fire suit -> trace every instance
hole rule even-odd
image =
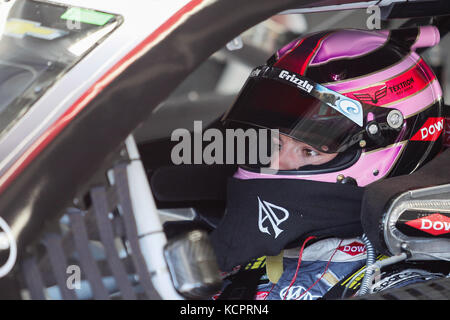
[[[223,291],[215,297],[221,299],[245,299],[252,298],[258,300],[299,300],[338,299],[355,295],[360,288],[364,273],[359,272],[366,264],[366,247],[360,238],[348,239],[327,238],[313,243],[305,247],[303,251],[299,248],[284,250],[283,265],[283,272],[281,278],[275,283],[270,282],[265,271],[265,265],[260,259],[241,267],[239,271],[227,277]],[[387,289],[400,287],[449,275],[448,264],[440,262],[429,262],[402,263],[383,270],[372,288],[374,293]],[[378,254],[377,259],[382,259],[387,257]],[[255,283],[250,283],[252,278]]]

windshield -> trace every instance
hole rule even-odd
[[[79,8],[32,0],[16,0],[0,23],[0,137],[6,133],[57,80],[78,62],[121,23],[121,17],[112,14]]]

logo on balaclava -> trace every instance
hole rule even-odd
[[[272,235],[266,222],[270,223],[271,226],[274,232],[274,237],[275,239],[284,231],[278,226],[289,218],[289,213],[286,209],[263,200],[258,197],[259,209],[259,216],[258,223],[259,229],[262,233],[266,233]]]

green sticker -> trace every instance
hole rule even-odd
[[[61,17],[61,19],[74,21],[101,26],[103,26],[112,19],[114,15],[87,9],[77,8],[69,8]]]

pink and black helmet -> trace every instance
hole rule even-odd
[[[427,64],[415,50],[422,47],[430,47],[439,43],[440,37],[438,29],[431,26],[404,29],[372,31],[349,29],[320,32],[304,36],[290,43],[274,54],[265,65],[254,69],[235,102],[223,119],[224,123],[239,126],[274,129],[327,153],[338,153],[337,157],[325,165],[304,167],[293,170],[269,173],[242,165],[234,177],[242,179],[269,178],[291,178],[330,182],[350,178],[360,186],[365,186],[381,178],[411,173],[430,160],[441,151],[445,121],[443,114],[443,94],[436,76]]]

